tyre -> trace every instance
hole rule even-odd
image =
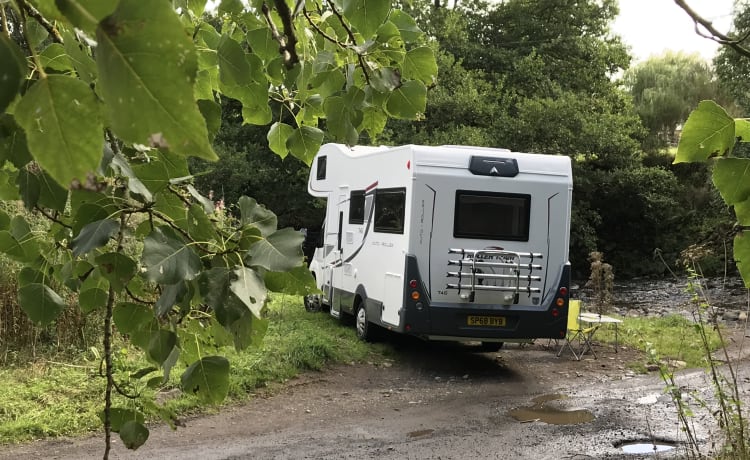
[[[308,295],[304,296],[304,306],[307,312],[317,312],[321,310],[321,306],[322,304],[320,296],[315,294],[311,294],[313,295]]]
[[[355,322],[356,334],[359,339],[365,341],[373,341],[375,337],[375,331],[376,326],[370,323],[364,303],[360,301],[355,308]]]
[[[499,351],[502,347],[503,346],[503,342],[481,342],[480,348],[482,352],[495,352]]]

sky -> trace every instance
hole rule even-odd
[[[667,50],[697,52],[708,61],[712,59],[718,47],[717,43],[696,35],[692,19],[672,0],[620,0],[620,14],[613,25],[614,32],[619,34],[630,47],[636,62],[644,60],[650,56],[663,54]],[[731,25],[731,9],[733,0],[686,0],[687,4],[705,18],[710,20],[719,31],[727,33]]]

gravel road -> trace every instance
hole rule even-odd
[[[592,459],[683,458],[680,442],[684,441],[673,406],[657,374],[635,375],[625,367],[638,356],[631,349],[615,353],[613,347],[597,346],[598,359],[572,360],[569,354],[556,359],[556,352],[543,341],[525,346],[510,344],[498,353],[475,353],[470,347],[403,341],[392,361],[341,366],[302,376],[242,406],[224,409],[220,414],[184,420],[185,426],[174,431],[164,427],[151,427],[151,437],[144,447],[134,452],[127,451],[116,437],[111,459],[366,459]],[[102,457],[103,449],[102,436],[32,443],[0,452],[0,460],[26,458],[77,459]],[[646,441],[652,439],[675,443],[678,447],[667,453],[644,455],[625,454],[619,445],[626,441]],[[705,398],[710,398],[710,388],[702,370],[681,371],[677,381],[686,394],[695,391]],[[708,413],[697,411],[693,427],[705,453],[717,439],[714,420]],[[744,337],[744,329],[737,331],[737,337]],[[514,418],[512,411],[522,409]]]

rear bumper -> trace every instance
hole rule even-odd
[[[559,309],[555,318],[550,310],[542,311],[523,311],[510,308],[486,308],[449,305],[433,305],[421,315],[408,315],[404,324],[404,332],[414,335],[423,336],[445,336],[470,339],[520,339],[543,338],[564,338],[567,326],[567,310]],[[497,317],[503,318],[505,324],[501,326],[469,326],[468,321],[468,316]]]
[[[420,303],[411,302],[406,297],[402,311],[401,332],[425,338],[439,336],[470,340],[492,339],[497,340],[507,339],[564,338],[567,330],[568,290],[570,282],[570,265],[566,264],[556,292],[560,292],[564,288],[564,295],[559,295],[549,300],[549,304],[544,307],[530,307],[495,305],[482,305],[462,303],[432,303],[427,299],[421,299]],[[479,326],[469,325],[468,316],[501,317],[502,326]],[[413,273],[416,269],[416,261],[407,261],[407,269]],[[558,306],[556,302],[561,298],[563,304]]]

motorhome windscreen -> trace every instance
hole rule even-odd
[[[530,202],[532,197],[527,194],[512,194],[457,190],[456,195],[454,222],[454,237],[463,238],[516,241],[529,241]]]
[[[405,205],[405,188],[394,188],[392,189],[377,189],[375,192],[375,206],[374,231],[382,233],[393,233],[404,234]]]

